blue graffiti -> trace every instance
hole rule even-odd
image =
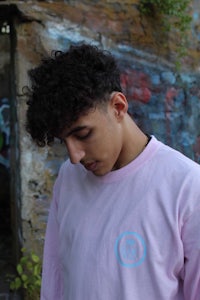
[[[9,166],[9,153],[10,133],[10,109],[9,102],[7,98],[3,98],[1,99],[0,100],[0,164],[4,165],[7,169]]]

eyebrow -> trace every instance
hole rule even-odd
[[[85,129],[89,129],[88,128],[87,126],[80,126],[76,127],[68,132],[66,136],[67,137],[73,134],[74,133],[78,132]]]

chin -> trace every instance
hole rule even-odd
[[[95,170],[93,173],[94,175],[99,176],[103,176],[109,173],[111,170],[107,170],[99,169],[100,170]]]

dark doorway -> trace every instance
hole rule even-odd
[[[17,130],[16,106],[14,70],[14,51],[15,40],[12,23],[13,11],[13,6],[0,5],[0,298],[7,293],[9,293],[9,283],[6,279],[6,276],[14,272],[18,256],[20,245],[19,239],[20,233],[20,220],[19,215],[20,210],[19,199],[19,188],[20,184],[19,179],[19,165],[17,155],[18,155]]]
[[[10,68],[10,25],[6,20],[2,19],[0,22],[0,242],[0,264],[4,269],[6,263],[12,261],[12,241],[11,218],[10,193],[10,88],[9,90],[10,84],[9,72]],[[1,272],[5,271],[0,269],[0,273]]]

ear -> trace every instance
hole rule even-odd
[[[124,94],[120,92],[113,92],[111,95],[110,103],[111,107],[113,110],[118,120],[119,120],[123,119],[128,110],[128,103],[126,98]]]

